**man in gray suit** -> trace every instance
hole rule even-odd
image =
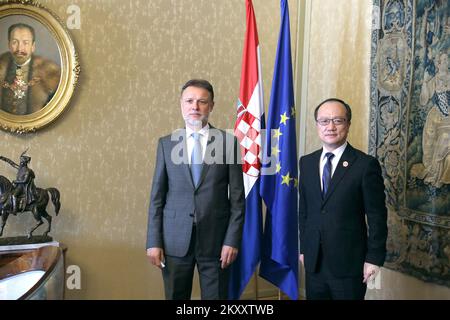
[[[192,79],[183,86],[180,100],[182,113],[186,127],[159,139],[148,217],[147,256],[152,264],[162,269],[166,299],[190,299],[191,295],[194,267],[198,269],[202,299],[226,299],[229,274],[228,267],[236,258],[241,241],[245,207],[245,199],[238,145],[234,136],[212,127],[208,122],[208,117],[214,106],[214,94],[212,85],[206,80]]]

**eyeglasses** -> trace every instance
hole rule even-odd
[[[183,103],[187,105],[190,105],[198,103],[198,105],[203,106],[207,106],[209,104],[209,100],[205,99],[185,99],[187,100],[183,100]]]
[[[344,118],[334,118],[330,119],[317,119],[316,122],[321,126],[326,126],[332,121],[334,125],[338,126],[343,125],[345,124],[347,120]]]

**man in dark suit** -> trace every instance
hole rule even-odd
[[[239,160],[239,150],[235,137],[213,127],[208,124],[208,117],[214,106],[214,94],[212,85],[205,80],[194,79],[187,82],[182,89],[181,108],[186,127],[159,139],[148,217],[147,256],[152,264],[162,269],[166,299],[190,299],[195,264],[198,268],[202,299],[226,299],[229,273],[228,267],[236,258],[241,241],[245,207],[242,167]]]
[[[305,267],[306,299],[364,299],[367,281],[375,277],[385,260],[387,232],[387,210],[385,204],[384,184],[379,163],[376,159],[354,148],[346,141],[351,121],[351,110],[348,104],[341,100],[332,98],[324,101],[316,108],[314,113],[318,134],[323,144],[323,148],[301,158],[299,166],[300,175],[299,200],[300,260]]]

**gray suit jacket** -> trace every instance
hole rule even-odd
[[[165,249],[165,254],[180,257],[185,256],[188,250],[195,216],[197,237],[196,249],[198,254],[205,257],[220,257],[222,245],[239,248],[241,240],[245,208],[245,197],[243,183],[242,167],[239,161],[240,157],[240,151],[235,137],[220,130],[210,127],[209,134],[200,181],[196,188],[193,183],[188,161],[185,129],[177,130],[172,134],[159,139],[156,162],[149,207],[148,218],[147,248],[158,247]]]

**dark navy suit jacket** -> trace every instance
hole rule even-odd
[[[299,218],[300,240],[300,253],[304,255],[305,268],[307,272],[316,272],[320,248],[326,260],[330,262],[328,266],[335,277],[341,277],[358,276],[362,274],[364,261],[380,266],[384,263],[386,252],[387,226],[387,210],[385,204],[384,184],[379,163],[374,157],[367,155],[348,144],[333,174],[327,194],[322,199],[319,169],[320,158],[322,149],[300,158],[299,167],[300,176],[299,191]]]

